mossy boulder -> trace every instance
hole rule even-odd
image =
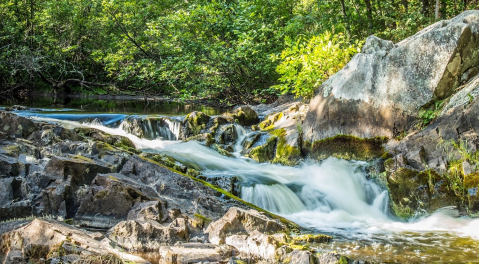
[[[472,213],[473,212],[478,212],[479,210],[479,172],[474,172],[476,173],[469,174],[464,177],[464,187],[467,193],[468,202],[468,206]]]
[[[193,140],[200,142],[202,142],[207,146],[211,146],[214,142],[215,144],[215,140],[212,134],[213,133],[204,133],[193,136],[190,137],[184,140],[187,142]]]
[[[135,150],[135,146],[133,142],[128,138],[123,136],[115,135],[111,135],[104,132],[100,130],[92,128],[81,127],[79,128],[75,128],[75,132],[79,134],[94,139],[92,140],[103,142],[113,146],[121,148],[127,150]]]
[[[6,134],[16,138],[26,138],[35,131],[39,130],[33,121],[24,117],[19,116],[15,114],[2,111],[0,111],[0,131]]]
[[[432,170],[420,171],[410,169],[402,167],[389,174],[387,181],[388,188],[390,192],[391,206],[393,213],[400,218],[406,219],[418,213],[426,212],[431,213],[442,207],[451,206],[460,206],[460,198],[456,196],[450,188],[450,184],[445,177]]]
[[[275,150],[278,139],[276,136],[271,136],[267,138],[265,142],[251,149],[247,150],[247,152],[245,156],[249,157],[258,162],[267,162],[273,160],[275,156]]]
[[[271,129],[274,127],[273,125],[282,118],[283,118],[284,114],[281,112],[277,113],[274,113],[269,115],[258,125],[260,129],[265,130]]]
[[[372,160],[381,157],[385,152],[383,145],[387,140],[387,138],[380,137],[370,138],[360,138],[349,135],[336,135],[336,136],[313,142],[303,142],[303,148],[310,158],[321,160],[331,156],[348,160],[352,159],[357,160]]]
[[[257,124],[260,120],[257,114],[251,107],[247,106],[243,106],[233,110],[232,113],[227,113],[225,114],[226,116],[231,118],[237,122],[239,124],[243,126],[249,126]]]
[[[230,151],[227,150],[222,146],[218,144],[213,144],[212,143],[211,148],[216,151],[220,154],[224,156],[230,157],[234,157],[235,156],[231,154]]]
[[[279,130],[274,130],[269,133],[278,138],[276,146],[275,154],[272,163],[279,163],[284,165],[293,166],[298,164],[303,158],[302,153],[300,148],[300,144],[296,144],[296,146],[289,145],[286,138],[286,131],[283,129],[277,129]],[[295,142],[298,143],[300,142]]]
[[[206,125],[207,125],[211,117],[207,115],[202,112],[196,111],[193,112],[187,115],[183,121],[184,131],[184,138],[186,138],[200,134],[202,130],[206,129]]]
[[[292,243],[293,244],[313,243],[327,243],[331,241],[332,239],[332,237],[327,235],[321,234],[314,234],[316,235],[310,234],[305,234],[307,235],[302,235],[294,237],[293,236]]]

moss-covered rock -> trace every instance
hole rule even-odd
[[[274,163],[279,163],[284,165],[293,166],[298,164],[303,158],[299,145],[295,147],[287,144],[286,135],[286,131],[283,129],[277,129],[279,130],[274,130],[269,133],[278,138],[277,142],[276,147],[274,158],[272,161]]]
[[[370,138],[359,138],[349,135],[336,135],[336,136],[313,142],[304,142],[303,148],[310,157],[314,159],[321,160],[331,156],[344,159],[365,160],[371,160],[382,156],[385,152],[384,147],[381,145],[386,142],[387,138],[380,137]]]
[[[332,237],[327,235],[321,234],[314,234],[316,235],[310,234],[305,234],[307,235],[296,236],[298,237],[293,237],[292,244],[314,243],[326,243],[331,241],[332,239]]]
[[[132,152],[137,153],[134,143],[128,138],[123,136],[116,135],[112,135],[108,134],[103,131],[97,129],[84,127],[78,127],[80,128],[75,128],[75,132],[86,137],[92,138],[93,140],[106,143],[113,146]]]
[[[202,133],[185,139],[186,142],[193,140],[197,141],[202,142],[207,146],[211,146],[214,142],[215,144],[215,140],[212,134],[213,133]]]
[[[422,172],[402,167],[389,174],[387,181],[388,188],[390,192],[391,202],[391,209],[396,216],[406,219],[417,213],[426,212],[431,213],[440,208],[448,206],[455,206],[460,205],[460,200],[449,187],[450,183],[447,178],[432,170],[427,170]]]
[[[186,138],[200,134],[202,130],[206,129],[206,125],[207,125],[211,117],[207,115],[202,112],[194,111],[186,116],[183,122],[185,138]]]
[[[175,170],[184,173],[188,172],[188,168],[184,165],[168,155],[151,153],[142,153],[141,152],[140,157],[144,157],[157,162]]]
[[[282,118],[283,118],[283,113],[281,112],[278,113],[270,114],[258,125],[260,129],[264,130],[268,130],[274,128],[274,124]]]
[[[220,154],[224,156],[230,157],[234,157],[234,155],[233,155],[227,150],[220,145],[218,144],[213,144],[212,143],[211,148],[216,151]]]
[[[241,125],[244,126],[249,126],[257,124],[260,121],[257,114],[254,110],[247,106],[244,106],[237,108],[231,113],[224,114],[228,117],[232,118],[236,122]]]
[[[479,172],[475,172],[464,177],[464,187],[467,192],[468,204],[469,209],[473,212],[475,212],[479,211]]]
[[[251,149],[248,152],[245,156],[249,157],[259,162],[267,162],[273,160],[275,156],[275,150],[278,139],[276,136],[272,136],[267,139],[265,143]]]

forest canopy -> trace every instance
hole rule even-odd
[[[84,93],[125,93],[146,95],[166,95],[183,98],[199,97],[220,99],[222,103],[230,104],[269,100],[281,93],[293,93],[298,96],[310,97],[319,85],[343,66],[360,48],[366,37],[372,34],[396,42],[414,33],[437,20],[450,18],[467,9],[478,8],[478,1],[440,0],[348,0],[187,0],[0,0],[0,94],[21,89],[37,91],[76,91]]]

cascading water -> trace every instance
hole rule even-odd
[[[179,137],[181,126],[181,120],[172,119],[165,117],[154,118],[152,117],[128,116],[123,120],[119,126],[119,129],[123,130],[128,133],[136,136],[141,138],[152,139],[177,140],[179,139]]]
[[[415,261],[425,258],[429,260],[452,262],[450,257],[459,254],[465,259],[476,258],[479,245],[479,220],[456,218],[446,211],[436,213],[428,217],[408,222],[399,222],[388,214],[388,193],[373,182],[366,179],[364,169],[365,163],[328,158],[320,163],[310,161],[295,167],[290,167],[267,163],[259,164],[240,155],[242,142],[248,133],[243,127],[236,125],[237,138],[234,146],[235,158],[225,157],[195,141],[184,142],[139,138],[125,129],[125,125],[115,128],[97,124],[88,124],[87,126],[103,130],[108,133],[128,136],[140,150],[146,151],[164,153],[191,167],[201,171],[204,176],[224,177],[237,176],[240,180],[241,198],[268,210],[279,214],[304,226],[323,232],[329,232],[335,235],[335,242],[317,246],[327,250],[336,250],[348,254],[366,257],[377,256],[379,260],[394,261],[400,259],[404,262]],[[165,121],[169,130],[177,137],[175,126],[180,122],[170,124]],[[467,251],[457,250],[459,243],[467,243]],[[70,125],[82,126],[77,122],[64,122]]]

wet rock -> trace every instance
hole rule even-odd
[[[65,157],[53,157],[50,161],[45,168],[45,173],[49,175],[66,179],[70,176],[72,180],[72,184],[78,185],[89,184],[95,177],[99,173],[106,173],[111,172],[110,168],[100,164],[91,159],[82,156],[76,155],[70,155]]]
[[[212,134],[210,133],[202,133],[188,138],[183,141],[187,142],[193,140],[195,140],[199,142],[203,142],[206,146],[208,146],[212,145],[215,141],[215,140]]]
[[[29,119],[8,112],[0,111],[0,131],[10,136],[17,138],[17,137],[26,138],[32,133],[37,130],[35,123]]]
[[[5,177],[12,177],[19,176],[20,174],[20,164],[18,160],[14,158],[13,158],[0,154],[0,178]]]
[[[176,173],[158,164],[153,163],[138,156],[133,156],[124,166],[120,173],[132,178],[136,179],[148,186],[152,186],[161,198],[169,199],[169,208],[181,208],[182,213],[190,218],[198,213],[207,218],[215,220],[220,218],[231,206],[245,207],[243,204],[232,199],[227,196],[223,197],[223,194],[205,185],[206,182]]]
[[[151,200],[158,199],[157,193],[150,187],[135,180],[118,173],[110,174],[98,174],[92,182],[88,190],[88,195],[82,200],[74,219],[75,223],[84,226],[100,228],[110,228],[122,221],[127,219],[129,213],[135,203],[140,203]]]
[[[30,260],[31,261],[42,259],[47,259],[53,252],[65,252],[66,249],[83,257],[89,255],[95,255],[118,254],[120,252],[110,246],[111,241],[105,238],[100,241],[96,240],[94,234],[74,228],[56,221],[50,220],[47,221],[36,219],[31,222],[10,232],[2,234],[0,241],[0,263],[14,263],[15,260],[18,263],[25,263]],[[122,251],[121,255],[124,260],[134,261],[138,263],[148,263],[139,257],[138,258]]]
[[[258,162],[267,162],[273,160],[275,156],[275,149],[278,138],[275,136],[264,135],[261,139],[256,142],[250,149],[245,150],[245,156],[249,157],[257,161]]]
[[[133,142],[128,138],[123,136],[115,135],[111,135],[97,129],[81,127],[82,128],[76,128],[75,131],[76,132],[80,134],[93,139],[94,140],[106,143],[110,145],[118,147],[127,150],[131,149],[135,149],[135,146]]]
[[[229,117],[236,121],[239,124],[243,126],[249,126],[257,124],[260,121],[257,114],[251,107],[247,106],[242,106],[233,110],[232,113],[226,113],[225,116]]]
[[[220,246],[208,244],[190,243],[186,243],[179,246],[164,246],[159,249],[160,257],[159,264],[177,264],[200,263],[227,263],[234,255],[234,248],[225,244]]]
[[[224,125],[219,127],[215,134],[215,139],[218,144],[230,145],[234,145],[236,143],[237,137],[237,133],[236,128],[234,124],[230,124],[228,125]]]
[[[464,177],[464,187],[467,192],[468,206],[471,211],[475,212],[479,211],[479,172],[474,172],[476,173],[469,174]]]
[[[222,146],[218,144],[214,144],[210,146],[212,147],[211,148],[220,154],[224,156],[230,157],[234,157],[234,155],[230,153],[231,152],[227,150]]]
[[[210,118],[209,116],[201,112],[196,111],[191,113],[186,116],[182,123],[184,128],[182,132],[182,137],[183,139],[200,134],[202,130],[205,130]]]
[[[287,230],[287,228],[277,220],[273,220],[255,210],[251,210],[247,211],[242,209],[233,207],[229,209],[227,213],[219,220],[211,223],[205,231],[209,236],[208,238],[211,243],[216,244],[224,244],[227,237],[231,235],[249,235],[251,232],[256,231],[267,234],[272,234]]]

